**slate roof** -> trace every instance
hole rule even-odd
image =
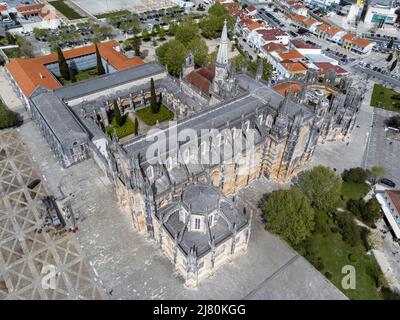
[[[62,143],[71,133],[79,135],[83,137],[87,137],[87,134],[84,130],[79,124],[77,120],[69,109],[65,105],[62,101],[51,92],[45,92],[38,95],[33,95],[31,98],[31,102],[33,102],[36,108],[40,113],[49,126],[60,143]]]
[[[62,87],[54,92],[57,96],[66,100],[69,100],[87,95],[91,93],[104,91],[106,89],[111,88],[146,77],[164,72],[165,68],[156,62],[150,62],[136,67],[127,69],[122,71],[108,74],[74,84],[67,87]]]

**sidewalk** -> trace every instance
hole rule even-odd
[[[5,69],[4,67],[0,67],[0,95],[2,99],[11,110],[20,113],[25,111],[22,102],[18,97],[11,86],[9,82],[5,73]]]

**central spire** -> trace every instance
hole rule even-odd
[[[224,66],[228,64],[228,44],[227,25],[227,21],[225,18],[224,23],[224,24],[221,36],[220,44],[216,61],[217,65],[219,65]]]

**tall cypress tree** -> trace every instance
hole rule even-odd
[[[97,67],[97,73],[98,75],[102,75],[105,74],[105,70],[102,63],[102,59],[100,54],[99,51],[97,44],[95,45],[96,49],[96,53]]]
[[[67,62],[62,52],[60,47],[58,45],[57,49],[58,61],[60,73],[64,80],[71,80],[70,75],[69,67]]]
[[[158,98],[157,109],[157,113],[160,111],[162,103],[162,92],[160,92]]]
[[[159,110],[157,110],[158,108],[157,99],[156,95],[154,81],[152,77],[151,80],[151,89],[150,87],[151,95],[150,108],[152,113],[154,114],[158,113]]]
[[[137,117],[135,117],[135,119],[134,126],[135,126],[134,130],[134,134],[137,135],[138,135],[139,127],[139,123]]]
[[[114,100],[113,104],[114,114],[114,118],[115,116],[116,123],[118,126],[122,126],[123,122],[122,118],[121,113],[116,100]]]
[[[69,68],[70,78],[72,83],[73,83],[77,82],[76,75],[75,76],[75,71],[73,69]]]

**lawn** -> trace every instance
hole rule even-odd
[[[9,59],[14,58],[19,58],[23,57],[23,54],[20,48],[18,47],[19,48],[3,49],[3,51],[7,56]]]
[[[96,15],[95,14],[96,18],[101,19],[106,18],[104,19],[114,18],[122,16],[126,16],[131,14],[130,11],[126,10],[119,10],[121,11],[110,12]]]
[[[328,232],[326,236],[319,234],[312,236],[310,247],[316,256],[320,257],[324,266],[323,270],[319,270],[324,274],[327,272],[331,273],[330,281],[348,297],[351,299],[360,300],[383,299],[383,295],[377,291],[374,278],[370,275],[372,270],[375,268],[377,263],[373,255],[370,256],[366,255],[364,247],[361,245],[353,248],[342,240],[341,235],[337,233]],[[356,289],[343,289],[341,283],[344,276],[341,269],[346,265],[354,265],[356,272]],[[355,262],[349,260],[350,253],[355,258]]]
[[[0,99],[0,129],[3,129],[15,126],[18,122],[18,116],[17,114],[6,107]]]
[[[395,101],[396,102],[400,102],[400,100],[398,100],[392,99],[392,96],[400,93],[393,90],[387,88],[380,84],[375,84],[374,86],[373,93],[372,93],[370,105],[376,107],[377,107],[388,110],[398,112],[400,112],[400,108],[394,106]]]
[[[135,125],[131,119],[126,115],[124,117],[124,121],[123,125],[119,127],[116,122],[115,118],[112,119],[111,126],[110,126],[106,129],[107,135],[112,136],[114,132],[115,127],[118,138],[122,138],[132,134],[135,132]]]
[[[342,186],[342,196],[344,201],[346,202],[351,199],[359,199],[364,197],[368,192],[370,188],[370,186],[366,183],[361,183],[347,182],[343,181]]]
[[[151,111],[150,106],[136,111],[136,115],[147,125],[151,126],[156,124],[158,120],[159,123],[172,119],[173,119],[174,115],[172,111],[169,110],[166,106],[162,105],[159,112],[157,114],[153,114]]]
[[[60,12],[67,18],[71,20],[79,19],[83,18],[82,16],[73,9],[66,4],[65,3],[63,0],[56,0],[58,1],[53,1],[49,2],[50,4]]]
[[[77,82],[84,81],[82,80],[87,80],[97,76],[97,69],[95,68],[90,68],[92,69],[83,70],[79,70],[75,75]]]

